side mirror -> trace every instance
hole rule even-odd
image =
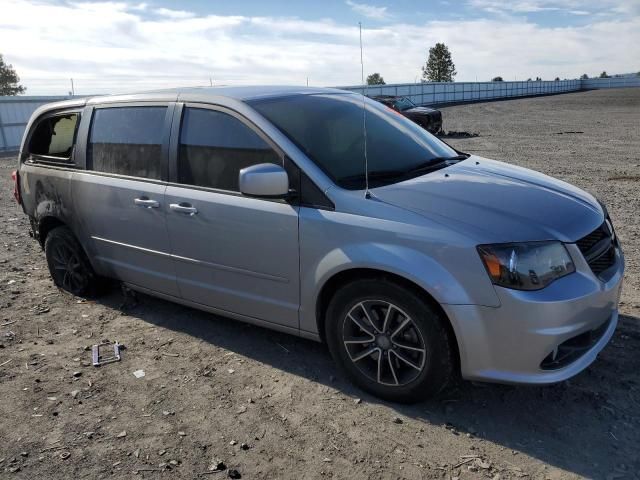
[[[273,198],[282,198],[287,196],[289,192],[289,181],[287,173],[282,166],[269,163],[263,163],[241,169],[239,173],[239,184],[240,192],[249,196]]]

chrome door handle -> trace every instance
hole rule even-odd
[[[148,208],[158,208],[159,206],[159,202],[145,197],[141,197],[143,198],[135,198],[134,200],[134,204]]]
[[[191,216],[192,216],[198,213],[198,210],[194,207],[189,204],[186,204],[183,203],[179,204],[170,204],[170,209],[177,212],[187,214]]]

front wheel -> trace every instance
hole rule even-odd
[[[440,313],[421,297],[410,290],[384,279],[367,279],[353,282],[341,288],[336,294],[328,307],[325,325],[327,342],[331,353],[341,370],[359,387],[377,396],[388,400],[406,403],[415,402],[439,393],[453,376],[455,365],[450,335]]]

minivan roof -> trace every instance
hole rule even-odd
[[[263,98],[271,98],[300,95],[323,94],[353,94],[353,92],[332,88],[293,86],[214,86],[210,87],[187,87],[157,90],[126,94],[79,97],[68,100],[43,105],[36,112],[40,114],[47,111],[56,110],[64,108],[73,108],[86,105],[97,105],[105,103],[133,102],[138,101],[176,101],[180,100],[202,102],[212,101],[220,97],[232,98],[239,101],[245,101]]]
[[[238,100],[252,100],[257,98],[315,94],[330,93],[348,93],[347,91],[331,88],[295,86],[277,86],[229,86],[197,87],[179,88],[156,91],[159,93],[176,93],[179,97],[183,94],[210,96],[222,96],[234,98]],[[156,93],[156,92],[146,92],[149,93]]]

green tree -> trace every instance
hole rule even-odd
[[[367,77],[366,82],[367,80],[367,85],[384,85],[386,84],[383,78],[378,72],[371,74]]]
[[[422,81],[441,82],[453,82],[453,78],[457,74],[451,54],[447,46],[443,43],[435,43],[437,44],[429,49],[429,55],[425,65],[422,68]]]
[[[581,81],[582,80],[586,80],[590,78],[589,77],[586,73],[580,76]]]
[[[0,54],[0,96],[11,96],[20,94],[25,92],[26,88],[19,84],[19,77],[11,64],[5,64],[2,54]]]
[[[603,71],[599,76],[599,78],[610,78],[610,76],[605,72],[607,71]]]
[[[503,78],[501,76],[497,76],[492,79],[492,82],[502,82],[503,80]]]

